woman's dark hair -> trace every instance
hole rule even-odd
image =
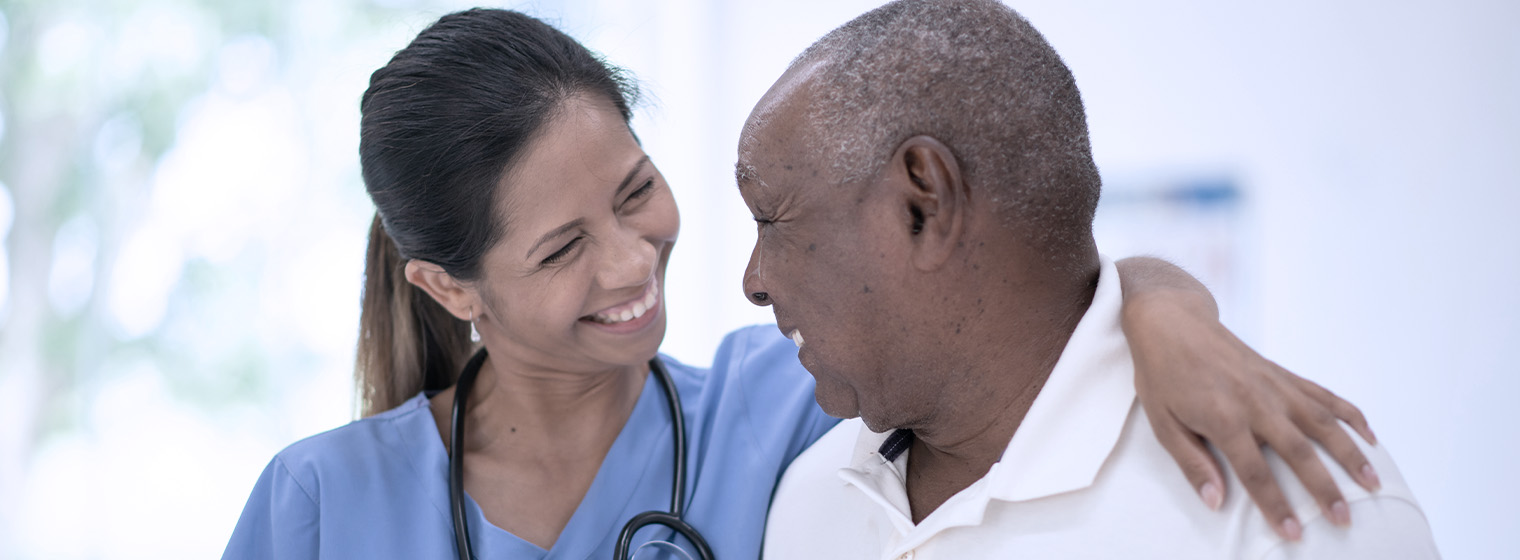
[[[630,101],[636,94],[630,80],[573,39],[542,21],[517,12],[497,9],[474,9],[442,16],[372,75],[361,101],[360,157],[364,182],[378,213],[370,229],[355,376],[364,417],[395,407],[425,388],[440,389],[451,384],[472,350],[468,326],[403,277],[406,261],[416,259],[436,264],[456,279],[467,281],[479,278],[481,258],[499,239],[504,229],[493,210],[501,200],[495,185],[567,98],[588,93],[612,101],[626,122],[631,118]]]

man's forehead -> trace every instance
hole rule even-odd
[[[813,88],[825,62],[820,60],[807,62],[790,68],[774,83],[753,108],[741,133],[740,148],[741,153],[757,148],[756,142],[767,140],[766,136],[773,132],[775,128],[772,124],[793,124],[799,114],[805,114]]]
[[[795,159],[807,153],[806,145],[814,131],[809,130],[808,107],[819,72],[824,65],[822,61],[811,61],[788,69],[755,105],[741,133],[735,170],[736,182],[742,187],[746,185],[767,186],[763,178],[761,166],[778,163],[777,158]]]

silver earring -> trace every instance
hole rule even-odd
[[[481,338],[479,333],[476,327],[474,320],[473,310],[471,310],[470,315],[470,340],[476,343],[480,342]]]

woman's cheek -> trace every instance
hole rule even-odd
[[[679,210],[669,189],[662,189],[661,196],[661,213],[660,220],[662,224],[661,232],[663,238],[672,243],[678,239],[680,227],[680,221]]]

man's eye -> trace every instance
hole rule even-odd
[[[584,237],[576,237],[559,250],[543,259],[541,264],[545,265],[549,265],[557,263],[567,257]]]

